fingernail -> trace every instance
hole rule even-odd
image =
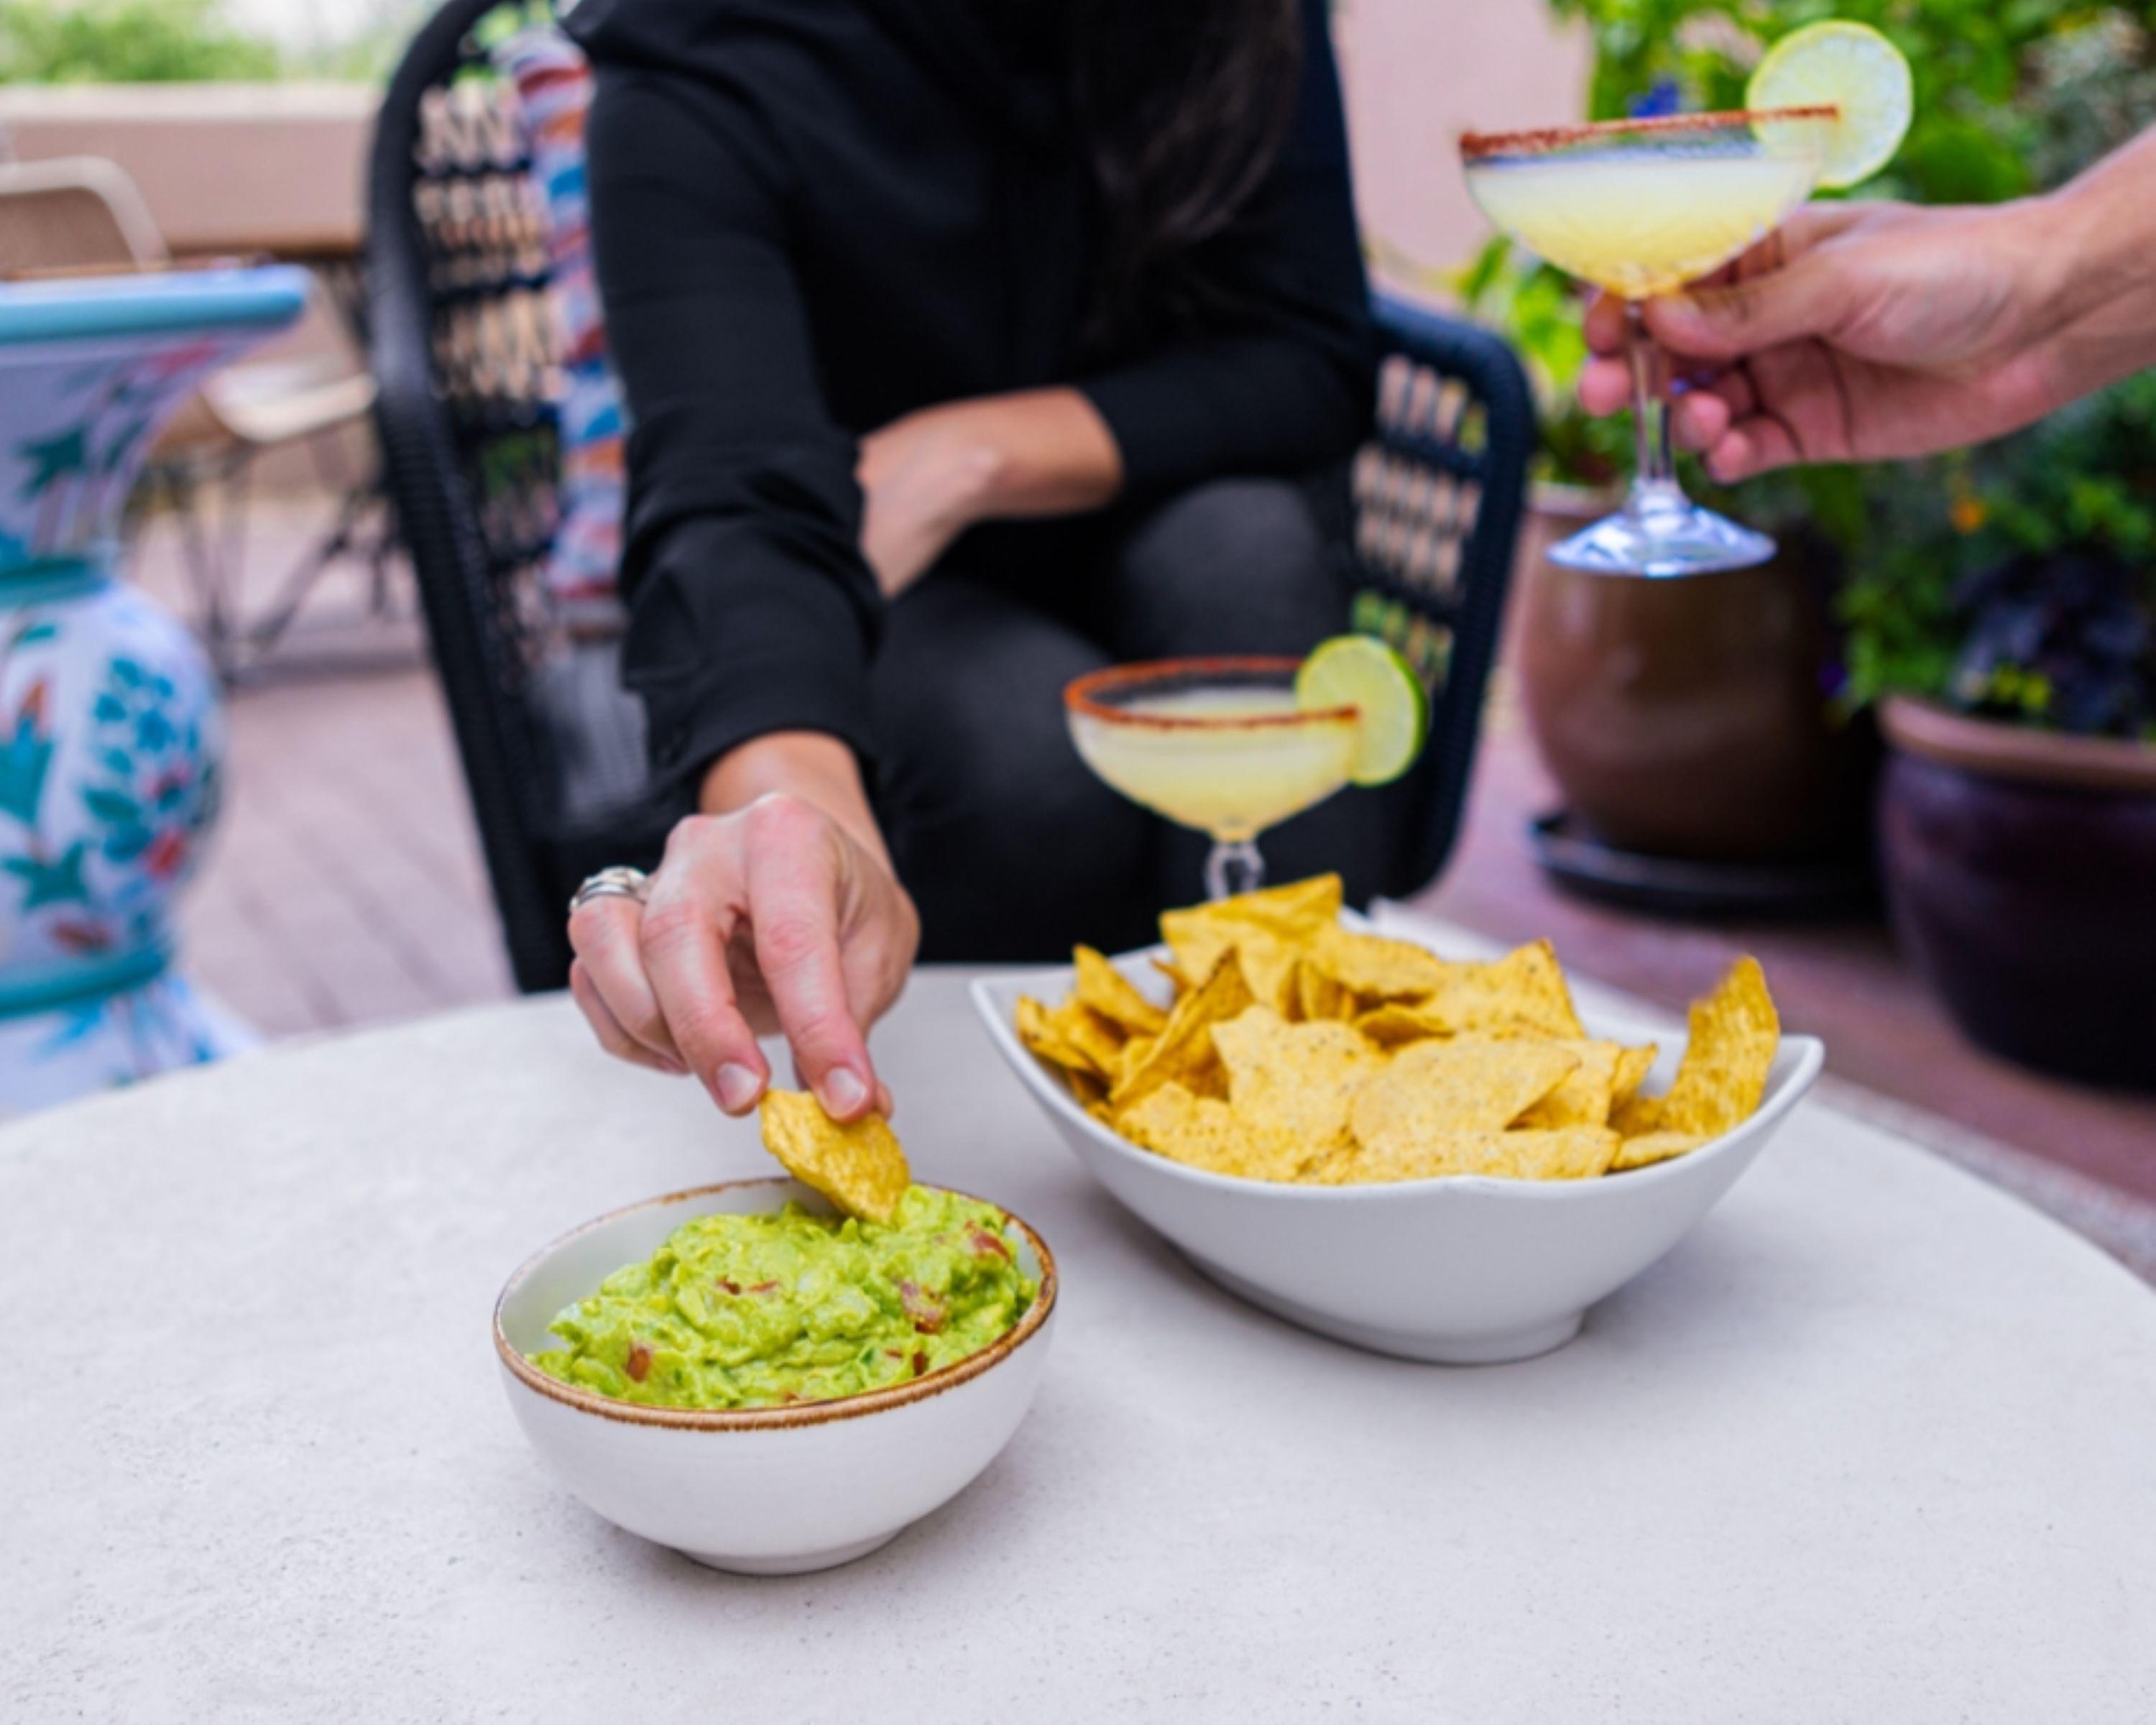
[[[756,1102],[762,1082],[752,1070],[740,1064],[729,1062],[721,1065],[715,1076],[714,1088],[721,1106],[729,1112],[737,1113],[744,1112]]]
[[[827,1074],[821,1086],[821,1096],[827,1111],[834,1115],[850,1113],[860,1108],[868,1099],[869,1093],[864,1081],[849,1068],[839,1067]]]

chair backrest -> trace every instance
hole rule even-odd
[[[1394,896],[1421,890],[1441,872],[1455,839],[1469,783],[1490,673],[1496,656],[1537,430],[1532,397],[1525,373],[1508,345],[1489,331],[1383,295],[1373,305],[1383,357],[1375,434],[1357,457],[1353,471],[1353,521],[1347,527],[1355,628],[1389,639],[1418,670],[1432,696],[1430,741],[1424,758],[1398,793],[1419,804],[1419,814],[1404,824],[1415,838],[1392,875]]]
[[[494,0],[449,0],[414,37],[383,99],[370,162],[367,279],[377,424],[401,531],[410,552],[516,980],[526,990],[561,986],[568,965],[562,902],[577,880],[603,863],[648,861],[664,839],[666,817],[644,798],[640,711],[619,685],[611,644],[568,642],[551,624],[540,590],[559,514],[561,358],[551,305],[545,210],[511,84],[495,69],[480,28],[490,17],[531,14]]]
[[[169,257],[160,232],[133,180],[113,162],[83,156],[0,165],[0,276],[162,264]]]
[[[568,963],[562,901],[578,878],[605,863],[644,861],[663,841],[668,812],[640,797],[641,765],[624,740],[610,658],[593,653],[564,662],[536,610],[537,575],[557,517],[559,360],[549,308],[545,214],[509,88],[478,33],[501,0],[448,0],[412,42],[383,102],[371,162],[368,275],[378,419],[390,486],[416,571],[516,976],[527,990],[560,986]],[[1357,595],[1355,625],[1392,638],[1421,668],[1433,692],[1433,743],[1422,764],[1392,793],[1407,801],[1411,840],[1388,875],[1394,893],[1419,888],[1440,870],[1457,828],[1503,603],[1534,424],[1524,377],[1505,344],[1485,332],[1403,305],[1378,306],[1388,361],[1378,434],[1354,468],[1355,516],[1332,524],[1336,556]]]

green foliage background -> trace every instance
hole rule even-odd
[[[1619,117],[1659,88],[1690,110],[1742,106],[1744,84],[1766,45],[1803,24],[1833,16],[1869,23],[1886,33],[1910,59],[1915,82],[1914,121],[1894,164],[1858,194],[1930,203],[1994,202],[2050,189],[2156,120],[2156,0],[2123,6],[2065,0],[1548,0],[1558,16],[1584,23],[1595,45],[1589,117]],[[2156,381],[2144,375],[2042,426],[1973,452],[1892,468],[1816,468],[1738,487],[1722,506],[1788,531],[1809,522],[1837,550],[1845,569],[1840,607],[1848,629],[1846,696],[1857,703],[1893,690],[1944,697],[1963,630],[1953,593],[1969,572],[2018,553],[2090,549],[2124,556],[2145,568],[2151,616],[2156,608]],[[1596,483],[1630,465],[1620,422],[1587,423],[1568,397],[1580,361],[1576,308],[1562,277],[1496,240],[1457,282],[1468,310],[1500,326],[1523,352],[1548,409],[1544,476]]]
[[[0,83],[58,83],[211,80],[252,81],[276,78],[284,69],[276,47],[226,23],[218,0],[83,0],[83,3],[63,4],[53,0],[0,0]]]
[[[374,81],[385,78],[425,8],[416,3],[408,19],[389,16],[361,33],[309,49],[290,50],[232,22],[222,0],[0,0],[0,84],[206,81],[254,82],[296,77]]]

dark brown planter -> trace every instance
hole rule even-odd
[[[2084,1081],[2156,1091],[2156,746],[2052,735],[1974,720],[1899,698],[1887,704],[1881,720],[1891,751],[1880,789],[1878,828],[1889,906],[1898,942],[1972,1041],[2021,1063]]]
[[[1867,729],[1834,722],[1821,688],[1830,646],[1819,571],[1804,550],[1794,549],[1759,568],[1677,578],[1633,578],[1568,570],[1540,559],[1527,569],[1517,629],[1524,704],[1543,759],[1577,818],[1599,839],[1629,851],[1717,861],[1773,863],[1862,853],[1874,753]]]

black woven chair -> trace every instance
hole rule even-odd
[[[554,526],[557,452],[543,203],[531,177],[511,87],[493,69],[480,36],[501,0],[449,0],[413,39],[383,101],[371,158],[367,266],[377,414],[389,486],[412,559],[517,984],[527,992],[560,987],[568,967],[564,903],[576,884],[601,865],[654,859],[674,812],[644,791],[640,712],[618,685],[612,644],[569,641],[549,627],[536,583]],[[1353,464],[1351,515],[1330,524],[1355,626],[1394,640],[1419,667],[1433,691],[1432,742],[1425,760],[1398,792],[1420,805],[1388,890],[1405,894],[1434,879],[1450,850],[1464,798],[1509,572],[1534,425],[1526,380],[1507,347],[1485,331],[1383,300],[1376,308],[1386,350],[1377,435]]]

